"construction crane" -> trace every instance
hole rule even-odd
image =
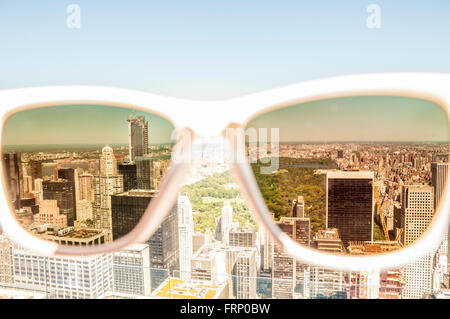
[[[381,206],[384,201],[384,197],[383,200],[380,204],[380,202],[379,197],[377,189],[373,183],[374,182],[371,182],[375,197],[377,205],[377,210],[381,220],[382,226],[386,241],[390,241],[389,233],[388,232],[384,215],[383,211],[381,207]]]

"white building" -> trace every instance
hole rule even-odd
[[[94,219],[93,214],[92,203],[89,201],[85,200],[81,200],[77,202],[76,211],[76,220],[82,222],[88,220],[92,220]]]
[[[117,194],[123,192],[123,176],[117,173],[117,163],[111,147],[105,146],[102,150],[102,154],[100,158],[100,174],[94,178],[94,195],[95,193],[94,216],[95,222],[97,223],[96,227],[108,230],[112,233],[111,199],[111,195]]]
[[[229,202],[226,202],[222,208],[221,215],[221,224],[222,238],[222,242],[226,245],[228,245],[229,241],[229,230],[231,229],[233,221],[233,210]]]
[[[236,288],[236,299],[256,299],[256,295],[257,263],[256,259],[257,257],[256,248],[241,248],[241,250],[238,254],[236,260],[233,270],[233,277]]]
[[[114,253],[113,261],[114,261],[113,269],[114,273],[114,291],[117,293],[125,293],[135,295],[151,296],[151,274],[149,245],[145,244],[135,244],[121,251]]]
[[[193,251],[193,243],[194,225],[192,211],[192,206],[190,201],[187,195],[180,195],[178,198],[177,208],[178,210],[178,220],[179,242],[180,273],[180,278],[183,280],[190,280],[191,262]]]
[[[65,299],[92,299],[99,298],[107,292],[113,289],[113,262],[112,255],[108,254],[93,256],[86,256],[82,258],[68,257],[48,257],[41,255],[19,248],[13,248],[12,251],[13,274],[15,286],[35,290],[46,291],[48,298]]]
[[[434,187],[423,185],[412,185],[410,186],[403,186],[402,191],[402,201],[401,224],[404,229],[401,240],[406,247],[419,238],[426,230],[434,215]],[[432,290],[432,277],[434,253],[431,253],[405,266],[404,273],[406,284],[402,292],[402,298],[423,298],[425,294],[431,294]]]
[[[79,181],[78,186],[79,184],[79,199],[82,200],[86,200],[91,202],[94,201],[94,177],[93,175],[86,172],[78,176]]]

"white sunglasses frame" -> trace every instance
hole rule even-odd
[[[138,242],[145,242],[158,227],[175,202],[178,193],[189,171],[189,161],[177,160],[178,156],[183,156],[190,151],[193,139],[188,137],[213,137],[223,134],[235,149],[243,146],[235,145],[234,140],[224,135],[226,128],[244,128],[249,121],[266,112],[292,105],[322,99],[356,96],[379,96],[383,95],[419,98],[433,102],[442,107],[447,115],[447,120],[450,126],[450,74],[424,73],[379,73],[377,74],[353,75],[305,82],[223,101],[193,101],[167,97],[125,89],[93,86],[62,86],[0,90],[0,115],[2,119],[2,127],[0,131],[0,140],[3,141],[3,130],[5,122],[11,114],[27,109],[45,106],[75,104],[93,104],[133,108],[158,115],[170,121],[178,131],[178,136],[171,167],[164,176],[157,196],[150,203],[140,221],[130,233],[110,243],[94,246],[64,246],[43,240],[30,234],[19,225],[11,212],[11,206],[5,195],[6,185],[3,177],[0,189],[0,222],[6,235],[21,246],[46,255],[70,255],[75,256],[106,253],[117,250]],[[450,219],[450,210],[449,187],[445,187],[443,199],[427,231],[414,243],[400,250],[390,253],[368,256],[337,255],[325,253],[302,246],[283,233],[273,220],[260,192],[249,163],[233,162],[233,171],[246,200],[258,220],[269,232],[275,241],[282,245],[287,253],[304,263],[332,269],[348,271],[367,271],[398,268],[419,258],[437,249],[448,227]],[[0,171],[3,176],[3,162]]]

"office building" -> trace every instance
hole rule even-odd
[[[93,202],[95,198],[94,197],[94,175],[91,174],[86,172],[78,176],[79,180],[79,200],[85,200],[91,202]]]
[[[328,171],[326,181],[326,228],[338,228],[341,239],[346,246],[349,241],[373,241],[373,224],[374,212],[373,189],[374,173],[369,171]]]
[[[234,296],[238,299],[256,299],[257,270],[257,252],[255,247],[251,248],[243,248],[238,254],[232,271]]]
[[[156,195],[155,191],[135,189],[117,194],[111,196],[112,231],[114,240],[119,238],[127,234],[133,230],[144,214],[150,202]]]
[[[407,185],[402,187],[402,207],[400,219],[400,224],[404,230],[401,237],[401,241],[404,246],[409,245],[419,238],[428,227],[434,215],[434,188],[426,185]],[[404,277],[405,275],[406,285],[402,293],[402,298],[422,298],[427,294],[431,294],[432,288],[433,253],[430,253],[425,256],[405,266]]]
[[[60,257],[47,257],[19,248],[14,247],[12,250],[14,284],[20,287],[26,287],[29,289],[45,291],[48,298],[59,299],[96,299],[113,289],[113,265],[112,254],[89,256],[78,258],[68,256]]]
[[[233,210],[231,205],[230,202],[225,202],[224,206],[222,207],[220,224],[221,236],[221,241],[226,245],[228,245],[229,241],[229,232],[232,226],[233,220]]]
[[[150,257],[150,252],[148,244],[135,244],[113,254],[114,290],[115,292],[136,295],[151,296],[151,280]]]
[[[39,204],[39,213],[34,215],[34,222],[39,225],[48,224],[56,226],[68,227],[67,215],[61,214],[57,204],[57,200],[42,200]]]
[[[152,288],[158,287],[166,277],[169,272],[179,271],[179,261],[180,263],[179,255],[178,222],[178,216],[177,205],[174,205],[158,228],[147,242],[150,247],[150,259],[152,269],[164,270],[162,271],[154,271],[152,274]]]
[[[256,234],[254,229],[250,228],[240,227],[234,227],[229,230],[229,246],[242,247],[255,247]]]
[[[192,206],[190,201],[187,195],[179,195],[177,204],[178,214],[179,249],[180,267],[180,279],[185,280],[190,279],[191,264],[191,260],[193,253],[193,244],[194,224],[192,212]]]
[[[151,157],[147,155],[148,156],[136,156],[135,158],[136,172],[136,178],[137,188],[140,189],[150,190],[153,189],[152,180],[152,161]]]
[[[234,260],[231,260],[227,265],[227,259],[234,259],[226,256],[228,250],[226,246],[212,245],[206,245],[199,249],[193,256],[191,260],[191,278],[194,280],[200,280],[216,282],[223,282],[228,280],[229,274],[227,267],[230,272],[234,264]]]
[[[136,156],[142,156],[148,154],[148,142],[149,144],[148,135],[148,122],[146,121],[144,116],[137,116],[133,118],[127,117],[127,120],[129,128],[129,155],[130,161],[134,162]]]
[[[292,204],[292,217],[298,217],[303,218],[304,216],[305,209],[304,206],[304,200],[303,196],[298,196],[298,199],[294,200]]]
[[[92,204],[90,201],[86,200],[80,200],[77,204],[77,212],[76,216],[77,218],[76,220],[80,222],[92,221],[93,223],[94,218]]]
[[[306,266],[297,261],[284,251],[284,249],[277,243],[273,243],[273,250],[272,254],[273,258],[272,271],[273,280],[272,287],[273,298],[293,298],[295,288],[298,281],[303,281],[305,273],[308,270]],[[283,217],[277,223],[278,227],[293,240],[303,245],[310,246],[310,222],[309,218]]]
[[[76,206],[77,202],[79,199],[79,188],[78,171],[73,168],[61,168],[57,170],[58,178],[58,179],[62,179],[71,182],[72,186],[72,191],[74,206],[74,210],[76,213],[77,208]]]
[[[326,298],[341,299],[347,297],[345,286],[345,276],[344,272],[316,266],[311,266],[310,269],[309,288],[309,297],[314,299],[321,298]],[[315,247],[319,250],[328,253],[340,254],[344,252],[344,246],[340,237],[338,228],[333,229],[319,230],[315,238]]]
[[[118,165],[118,168],[119,172],[123,177],[123,191],[127,191],[131,190],[136,189],[138,188],[137,183],[137,171],[136,164],[132,163],[123,163]]]
[[[435,196],[434,201],[434,206],[437,210],[438,209],[440,201],[444,194],[445,186],[447,181],[448,173],[448,163],[437,163],[435,162],[431,164],[431,170],[432,176],[431,183],[434,188],[434,192]]]
[[[11,246],[9,241],[4,235],[0,234],[0,284],[11,284],[14,282],[12,262]]]
[[[31,172],[31,176],[32,180],[33,181],[37,179],[41,179],[43,178],[42,169],[42,161],[38,160],[31,160],[29,163]]]
[[[112,148],[106,145],[102,150],[102,154],[100,158],[100,174],[94,177],[94,208],[93,206],[94,214],[94,218],[96,223],[96,227],[108,230],[108,231],[112,232],[111,201],[111,196],[123,192],[123,179],[122,175],[118,174],[117,167],[117,163]]]
[[[16,209],[20,209],[20,199],[24,196],[23,175],[23,167],[21,157],[21,153],[3,153],[3,162],[4,172],[8,185],[10,194],[10,198],[11,202]]]
[[[73,184],[71,181],[64,179],[60,179],[56,180],[49,180],[43,181],[43,200],[56,200],[60,213],[67,216],[67,226],[73,226],[76,215],[74,199],[74,193]]]

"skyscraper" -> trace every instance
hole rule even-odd
[[[3,163],[5,171],[5,175],[7,180],[9,184],[10,199],[16,209],[21,209],[20,200],[23,196],[24,192],[23,181],[23,168],[21,158],[21,153],[3,153]]]
[[[58,179],[64,179],[72,183],[72,193],[73,197],[74,209],[75,213],[77,211],[77,207],[76,206],[79,199],[78,173],[77,172],[74,168],[60,168],[57,173],[58,175]]]
[[[326,269],[322,267],[315,266],[311,266],[310,270],[309,287],[309,298],[330,298],[339,299],[344,297],[345,291],[345,277],[343,271],[336,271],[332,269]],[[315,239],[317,249],[324,252],[336,254],[344,252],[344,248],[343,243],[339,235],[339,230],[335,228],[333,229],[319,230]]]
[[[237,299],[255,299],[256,297],[257,264],[256,259],[256,247],[250,248],[245,248],[240,251],[237,256],[235,264],[232,272],[233,276],[233,280],[235,283],[235,295]]]
[[[179,250],[178,227],[177,205],[174,206],[165,218],[159,227],[147,242],[150,247],[150,257],[151,267],[163,270],[159,272],[155,271],[152,275],[152,288],[157,287],[163,282],[168,272],[179,270]]]
[[[137,188],[140,189],[144,189],[148,190],[153,189],[152,176],[152,159],[148,155],[146,156],[136,156],[135,158],[136,172],[136,178]]]
[[[278,243],[273,243],[273,266],[273,281],[272,285],[274,298],[292,298],[297,281],[297,280],[304,281],[304,276],[306,267],[288,254],[284,250]],[[310,218],[288,217],[282,217],[277,223],[278,227],[293,240],[301,244],[310,247]]]
[[[448,163],[432,163],[431,165],[432,179],[432,185],[434,188],[435,196],[434,203],[434,207],[437,209],[444,191],[444,188],[447,180],[448,174]]]
[[[374,173],[369,171],[327,171],[326,190],[326,228],[337,228],[341,238],[345,245],[350,241],[373,241],[373,217],[374,212],[373,197],[373,190],[372,186],[374,179]]]
[[[43,175],[42,174],[42,161],[36,160],[31,160],[30,163],[31,177],[33,181],[38,178],[42,179]]]
[[[225,202],[224,206],[222,207],[221,216],[221,229],[222,235],[221,237],[224,244],[228,245],[229,241],[229,232],[231,228],[233,220],[233,211],[232,207],[229,202]]]
[[[294,200],[292,204],[292,217],[299,217],[303,218],[304,216],[304,200],[303,196],[298,196],[298,199]]]
[[[111,208],[111,196],[123,192],[123,176],[117,173],[117,164],[111,147],[105,146],[102,150],[102,154],[100,158],[100,170],[99,175],[94,178],[95,199],[94,210],[94,217],[95,221],[100,228],[112,231]]]
[[[130,161],[134,162],[136,156],[142,156],[148,153],[148,122],[146,122],[144,116],[137,116],[133,118],[128,117],[127,120],[129,124],[129,153]]]
[[[150,247],[150,262],[151,268],[158,268],[152,272],[152,288],[156,287],[164,281],[168,274],[167,271],[179,270],[179,251],[178,226],[177,205],[174,205],[159,227],[147,242]],[[147,190],[133,190],[117,194],[111,196],[112,225],[113,233],[113,239],[119,238],[132,230],[139,221],[156,192]],[[162,272],[157,270],[162,268]]]
[[[75,212],[75,208],[73,184],[71,181],[64,179],[57,179],[59,180],[52,181],[48,180],[43,182],[43,200],[57,200],[57,205],[61,214],[65,214],[67,217],[67,226],[73,226],[76,218]]]
[[[400,218],[400,224],[404,230],[401,237],[401,242],[406,246],[411,244],[425,232],[434,215],[434,191],[433,187],[426,185],[407,185],[402,187],[402,194],[401,198],[402,204],[402,208]]]
[[[137,189],[112,195],[111,196],[112,228],[113,240],[115,240],[125,235],[134,229],[145,212],[146,209],[150,202],[155,197],[155,192],[147,190],[135,190]]]
[[[193,254],[193,241],[194,225],[192,211],[192,206],[190,201],[187,195],[180,195],[177,202],[178,208],[178,221],[179,243],[180,272],[180,278],[183,280],[190,280],[191,263],[191,259]]]
[[[242,247],[255,247],[255,241],[256,237],[255,230],[251,228],[237,227],[232,227],[229,232],[229,246]]]
[[[137,175],[136,164],[130,163],[123,163],[118,165],[119,172],[123,177],[123,190],[126,191],[137,189]]]
[[[79,200],[86,200],[92,202],[94,201],[94,176],[91,174],[86,172],[78,176],[79,180]]]
[[[445,279],[448,275],[448,233],[447,231],[440,246],[434,257],[433,284],[433,291],[435,292],[440,290],[441,284],[445,283]],[[434,188],[435,195],[434,198],[435,210],[437,210],[442,199],[448,175],[448,163],[431,163],[432,180],[432,185]]]
[[[400,219],[400,224],[404,230],[400,241],[406,246],[409,245],[419,238],[426,230],[434,215],[434,188],[427,185],[411,185],[402,187],[402,209]],[[423,298],[425,293],[430,295],[431,291],[433,260],[434,253],[428,253],[427,255],[405,266],[404,276],[406,280],[406,285],[401,295],[405,298]]]

